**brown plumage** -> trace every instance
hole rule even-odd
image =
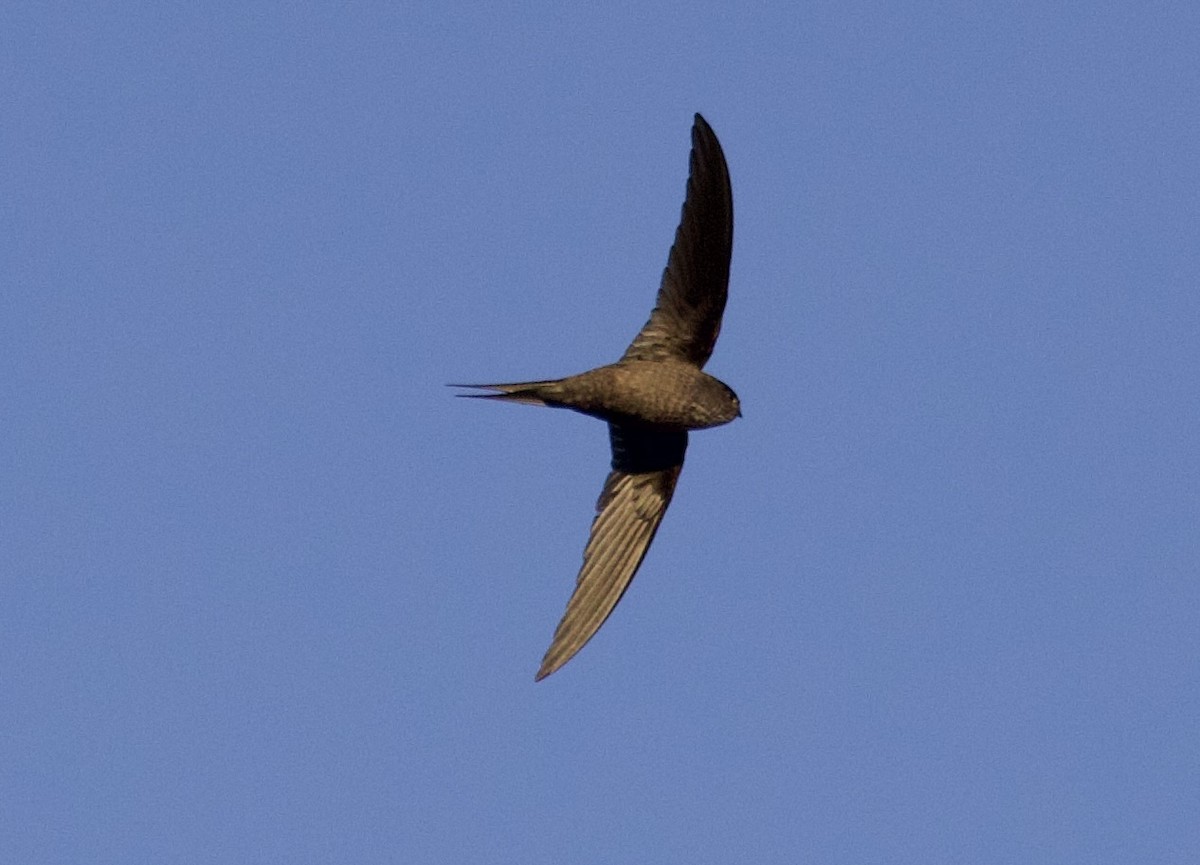
[[[613,464],[600,497],[576,587],[536,677],[539,681],[562,666],[595,634],[623,596],[647,551],[671,499],[687,448],[687,431],[725,424],[741,415],[739,400],[729,387],[701,371],[715,346],[726,301],[733,228],[732,192],[725,160],[717,137],[699,113],[694,120],[686,199],[653,312],[619,361],[565,379],[493,385],[464,385],[494,392],[467,396],[572,409],[608,422]]]

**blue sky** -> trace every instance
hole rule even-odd
[[[0,13],[0,405],[0,860],[7,862],[1190,863],[1200,845],[1200,157],[1200,8],[1193,3],[1031,3],[477,4],[15,3]],[[443,383],[557,377],[616,359],[649,312],[682,202],[692,112],[703,112],[723,142],[734,184],[736,225],[729,307],[710,369],[741,395],[744,419],[694,436],[675,500],[634,585],[602,632],[563,670],[536,686],[532,678],[571,589],[609,455],[604,425],[572,413],[453,400]]]

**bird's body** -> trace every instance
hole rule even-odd
[[[540,680],[562,666],[594,635],[623,595],[647,551],[673,493],[687,446],[687,432],[728,423],[741,415],[738,398],[728,386],[701,370],[716,343],[726,299],[733,226],[732,193],[723,153],[709,125],[697,113],[693,128],[687,196],[653,313],[619,361],[562,379],[490,385],[467,385],[494,392],[467,396],[572,409],[608,422],[613,466],[603,488],[575,590],[536,677]]]
[[[626,361],[600,367],[559,380],[495,385],[475,385],[500,393],[467,395],[478,397],[572,409],[609,422],[635,424],[671,430],[695,430],[721,425],[736,418],[740,410],[736,396],[726,385],[689,363],[672,360],[659,361]]]

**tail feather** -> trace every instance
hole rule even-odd
[[[495,391],[494,393],[461,393],[455,395],[460,397],[490,399],[540,406],[550,405],[551,395],[547,392],[561,380],[547,380],[543,381],[497,384],[452,384],[448,386]]]

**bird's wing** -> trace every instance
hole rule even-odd
[[[692,130],[692,144],[686,199],[654,308],[649,319],[626,351],[623,360],[682,359],[701,368],[710,357],[719,332],[726,301],[733,233],[733,206],[731,185],[722,149],[714,133],[705,120],[697,113]]]
[[[668,507],[682,466],[688,433],[652,431],[609,424],[614,463],[600,496],[576,587],[536,677],[539,681],[560,668],[590,640],[614,609],[628,587],[642,561]]]

